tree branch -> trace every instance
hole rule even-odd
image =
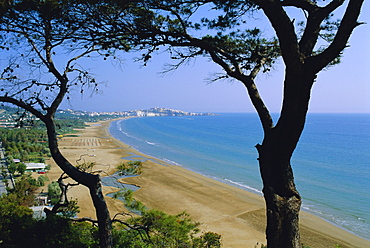
[[[280,44],[283,60],[287,67],[293,67],[300,63],[301,57],[299,50],[298,42],[293,23],[287,14],[284,10],[282,5],[280,1],[270,0],[256,0],[255,2],[261,7],[265,14],[268,18],[274,29],[278,38]]]
[[[322,23],[332,12],[343,4],[344,0],[334,0],[326,6],[321,8],[317,7],[312,11],[308,15],[306,27],[302,37],[299,43],[300,51],[305,58],[311,55],[314,48],[316,44],[322,28]]]
[[[206,51],[211,57],[214,62],[221,66],[221,67],[226,73],[228,75],[242,82],[247,89],[250,99],[258,114],[265,132],[269,131],[273,126],[272,118],[258,91],[257,87],[253,81],[262,67],[268,59],[262,56],[260,60],[251,71],[249,75],[245,75],[241,69],[237,60],[233,55],[222,49],[221,49],[206,40],[195,38],[187,34],[179,33],[163,32],[159,30],[154,30],[150,33],[145,33],[146,39],[151,38],[158,37],[162,40],[155,40],[153,45],[153,41],[150,43],[154,46],[169,45],[176,47],[197,47],[201,49],[201,51]]]
[[[78,218],[68,219],[75,222],[83,222],[87,221],[92,223],[94,224],[98,224],[98,221],[93,219],[89,217],[85,217],[81,218]]]
[[[257,87],[254,82],[254,80],[263,65],[266,61],[266,58],[262,58],[260,62],[253,68],[249,75],[245,75],[240,69],[239,65],[233,57],[229,55],[225,52],[218,49],[208,44],[202,46],[210,55],[213,61],[221,66],[225,71],[228,75],[240,81],[244,84],[247,89],[248,94],[253,105],[256,110],[261,122],[264,132],[268,132],[273,126],[272,118],[268,109],[264,103],[260,95]],[[231,60],[234,67],[234,71],[220,56],[216,55],[219,50],[223,55],[227,55],[230,61]]]
[[[146,237],[149,241],[150,236],[149,233],[149,228],[148,226],[138,225],[131,225],[130,223],[117,219],[116,217],[120,215],[128,215],[130,214],[122,213],[117,213],[112,220],[112,223],[117,222],[126,226],[130,229],[138,231],[139,234],[144,241],[145,239],[146,238],[142,236],[142,232],[140,232],[141,230],[145,232],[146,236]]]
[[[296,7],[305,10],[310,13],[311,13],[317,9],[317,5],[313,2],[310,0],[284,0],[282,1],[281,2],[282,6],[286,6],[286,7],[290,6],[291,7]]]
[[[6,96],[0,96],[0,102],[4,102],[11,103],[28,111],[34,115],[38,118],[42,120],[45,119],[45,116],[39,111],[28,104],[20,100],[18,100],[14,98]]]
[[[340,25],[333,41],[325,51],[313,57],[307,59],[308,66],[313,72],[317,73],[326,66],[338,56],[343,50],[346,46],[350,36],[354,29],[361,24],[357,22],[361,9],[364,0],[350,0]]]
[[[74,57],[67,61],[66,66],[66,68],[63,74],[64,78],[66,78],[66,74],[71,71],[71,68],[70,67],[72,62],[73,62],[91,53],[95,51],[98,51],[98,49],[95,49],[94,46],[92,46],[80,54]]]

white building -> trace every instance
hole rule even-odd
[[[41,171],[45,170],[46,164],[44,163],[24,163],[26,166],[26,171],[35,172]]]

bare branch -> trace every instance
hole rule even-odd
[[[85,50],[85,51],[78,55],[74,57],[67,61],[66,66],[65,73],[64,71],[64,75],[66,78],[66,74],[69,72],[73,71],[73,69],[71,69],[71,65],[73,61],[74,62],[79,59],[86,56],[87,55],[93,52],[99,51],[97,48],[96,50],[94,45],[91,46],[91,47]]]
[[[302,37],[299,43],[300,50],[303,56],[306,57],[311,55],[314,48],[320,35],[320,31],[323,29],[322,22],[329,17],[332,12],[343,4],[344,0],[334,0],[324,7],[316,7],[313,11],[309,12],[307,20],[307,24]]]
[[[361,24],[357,22],[361,9],[364,0],[350,0],[343,18],[334,39],[327,49],[326,49],[321,53],[308,59],[307,61],[309,65],[311,70],[317,73],[321,70],[337,57],[347,45],[350,36],[354,29]]]
[[[176,56],[172,56],[173,59],[180,59],[180,62],[174,65],[171,69],[175,69],[190,59],[197,55],[201,55],[205,53],[209,54],[213,61],[222,67],[226,74],[242,82],[247,87],[250,98],[260,117],[263,128],[266,132],[273,127],[272,119],[266,106],[260,96],[257,88],[253,81],[262,67],[267,61],[268,57],[264,56],[261,53],[259,60],[255,62],[255,66],[250,70],[249,74],[245,74],[242,69],[238,60],[239,58],[233,53],[220,48],[216,45],[213,45],[209,38],[199,39],[193,37],[185,33],[164,32],[159,30],[152,30],[151,32],[140,36],[141,38],[148,39],[148,45],[152,45],[152,48],[163,45],[169,45],[173,47],[185,47],[189,50],[187,54],[177,52]],[[195,48],[199,48],[199,50],[194,51],[191,50]],[[239,59],[243,62],[243,57]]]
[[[20,100],[18,100],[14,98],[6,96],[0,96],[0,102],[6,102],[11,103],[26,110],[30,112],[37,117],[42,120],[46,117],[39,111],[28,104]]]
[[[308,0],[284,0],[282,1],[281,2],[282,6],[287,6],[285,7],[291,6],[299,8],[305,10],[310,13],[311,13],[316,10],[317,10],[318,6],[312,1]]]
[[[260,6],[268,18],[274,29],[277,35],[281,49],[283,59],[287,67],[293,67],[300,63],[301,57],[299,50],[298,41],[294,26],[292,21],[284,10],[282,4],[278,1],[258,1]]]
[[[95,220],[89,217],[85,217],[81,218],[77,218],[69,219],[68,220],[76,222],[85,222],[85,221],[93,223],[94,225],[97,224],[98,224],[98,220]]]

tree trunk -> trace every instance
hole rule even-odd
[[[113,247],[112,224],[109,212],[102,191],[102,187],[100,177],[99,175],[94,175],[96,179],[95,183],[89,186],[90,193],[96,212],[98,222],[99,232],[100,248],[108,248]]]
[[[283,105],[280,117],[275,127],[265,130],[263,144],[256,146],[259,154],[259,161],[260,171],[263,182],[263,192],[266,204],[267,224],[266,235],[269,248],[297,248],[301,247],[298,221],[301,202],[301,198],[295,186],[292,168],[290,161],[303,130],[305,124],[311,90],[315,78],[315,74],[302,70],[297,66],[291,70],[287,69],[284,88],[284,98]]]
[[[267,246],[270,248],[279,248],[300,247],[300,239],[298,222],[301,203],[301,199],[299,194],[295,187],[293,174],[290,163],[290,158],[283,155],[284,154],[283,147],[276,145],[266,144],[258,146],[260,170],[263,181],[263,191],[266,204],[267,224],[266,232],[267,242],[268,240]]]
[[[58,147],[54,122],[52,118],[48,117],[42,119],[46,125],[47,131],[49,144],[49,148],[52,156],[54,160],[61,169],[70,177],[77,182],[89,188],[90,193],[95,209],[98,222],[99,232],[100,248],[108,248],[113,247],[112,229],[112,225],[108,208],[106,203],[102,192],[102,188],[100,176],[80,171],[69,162],[61,153]]]

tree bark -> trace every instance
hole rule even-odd
[[[270,248],[279,248],[283,247],[287,248],[292,247],[300,247],[300,240],[298,220],[301,203],[301,199],[299,194],[295,187],[293,174],[290,163],[290,159],[285,157],[282,147],[278,145],[279,140],[272,139],[270,142],[266,142],[261,146],[257,146],[259,154],[259,161],[261,174],[263,181],[263,190],[266,206],[267,222],[266,235],[268,243],[267,246]]]
[[[112,224],[109,212],[102,191],[102,187],[100,177],[99,175],[95,175],[96,179],[92,186],[89,188],[91,197],[93,201],[94,206],[96,210],[97,220],[98,220],[99,232],[100,247],[108,248],[113,247]]]
[[[299,214],[301,203],[301,198],[295,186],[293,173],[291,165],[291,158],[301,135],[305,124],[311,90],[315,77],[314,73],[305,71],[302,66],[296,66],[295,68],[286,70],[286,78],[284,84],[284,100],[280,118],[276,126],[265,131],[263,143],[256,146],[259,154],[259,161],[260,171],[263,182],[263,190],[266,206],[267,222],[266,235],[269,248],[297,248],[301,247],[299,229]]]

